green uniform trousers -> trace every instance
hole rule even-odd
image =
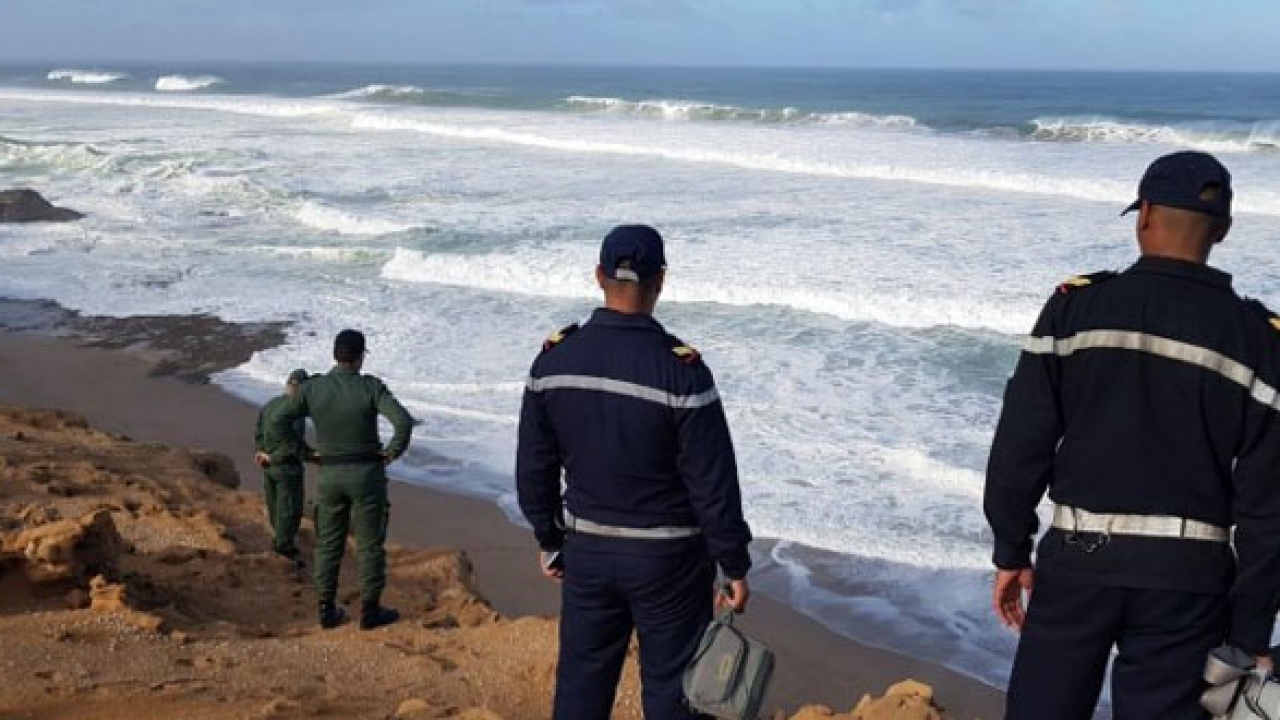
[[[264,472],[264,491],[269,521],[274,535],[273,547],[275,551],[282,554],[291,555],[297,552],[296,539],[304,508],[304,471],[302,465],[282,465],[267,467]]]
[[[315,566],[315,582],[320,602],[333,602],[336,596],[341,561],[344,553],[349,528],[353,530],[356,539],[362,598],[367,603],[377,603],[386,582],[386,559],[384,547],[389,509],[385,468],[379,462],[362,464],[323,466],[320,471],[317,511],[317,540]]]

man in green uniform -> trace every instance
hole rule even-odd
[[[388,515],[387,477],[385,466],[403,454],[408,446],[414,422],[411,416],[378,378],[360,373],[365,353],[365,335],[355,330],[342,330],[334,340],[335,367],[326,374],[311,377],[274,421],[278,430],[309,415],[316,426],[319,475],[315,580],[319,601],[319,623],[327,630],[343,623],[347,615],[335,602],[341,560],[345,550],[349,526],[354,528],[362,589],[361,629],[370,629],[395,622],[400,617],[397,611],[379,604],[386,577],[385,539]],[[378,434],[377,415],[387,417],[394,429],[393,437],[384,448]]]
[[[299,550],[295,542],[302,515],[305,491],[303,461],[310,458],[311,450],[305,441],[305,421],[301,419],[277,426],[276,419],[285,409],[290,399],[296,396],[308,377],[305,370],[298,369],[289,374],[284,393],[268,402],[258,413],[255,432],[255,462],[265,472],[263,485],[269,520],[274,534],[273,549],[278,554],[299,562]]]

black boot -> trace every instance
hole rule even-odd
[[[363,630],[369,630],[395,623],[401,617],[397,610],[381,606],[377,601],[363,603],[359,628]]]
[[[331,600],[326,602],[321,602],[319,606],[319,621],[322,628],[326,630],[336,628],[345,622],[347,618],[346,614],[343,608],[335,605]]]

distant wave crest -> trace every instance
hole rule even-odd
[[[815,124],[906,129],[922,127],[915,118],[904,115],[880,115],[857,112],[842,112],[824,113],[803,111],[792,107],[776,108],[750,108],[693,101],[663,100],[650,100],[632,101],[619,98],[586,96],[570,96],[563,101],[567,108],[590,112],[603,112],[673,121],[740,122],[763,124]]]
[[[57,69],[49,72],[46,77],[49,81],[56,81],[69,82],[75,84],[88,84],[95,85],[112,83],[128,78],[129,74],[113,72],[69,69]]]
[[[332,97],[342,99],[396,101],[415,100],[422,98],[428,91],[423,88],[412,85],[400,85],[373,84],[333,95]]]
[[[1205,124],[1178,126],[1144,124],[1103,117],[1042,117],[1031,121],[1030,137],[1035,140],[1061,142],[1106,143],[1146,143],[1193,147],[1215,152],[1248,152],[1280,150],[1280,121],[1263,122],[1254,124]]]
[[[155,84],[155,90],[162,92],[189,92],[204,89],[218,85],[225,84],[225,80],[219,77],[211,75],[192,76],[172,75],[159,77]]]

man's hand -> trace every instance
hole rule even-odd
[[[715,591],[715,601],[717,609],[730,609],[739,614],[745,612],[750,594],[748,583],[744,578],[737,580],[731,580],[723,587],[717,587]]]
[[[270,457],[266,452],[259,451],[255,452],[254,459],[255,463],[261,468],[267,468],[270,464]]]
[[[1008,628],[1019,633],[1025,624],[1026,614],[1023,593],[1029,598],[1034,586],[1033,570],[1029,568],[1015,570],[998,570],[995,579],[993,597],[993,607],[1000,621]]]
[[[557,582],[561,581],[564,576],[564,569],[563,556],[560,551],[550,552],[542,551],[539,555],[539,567],[543,575],[547,578]]]

